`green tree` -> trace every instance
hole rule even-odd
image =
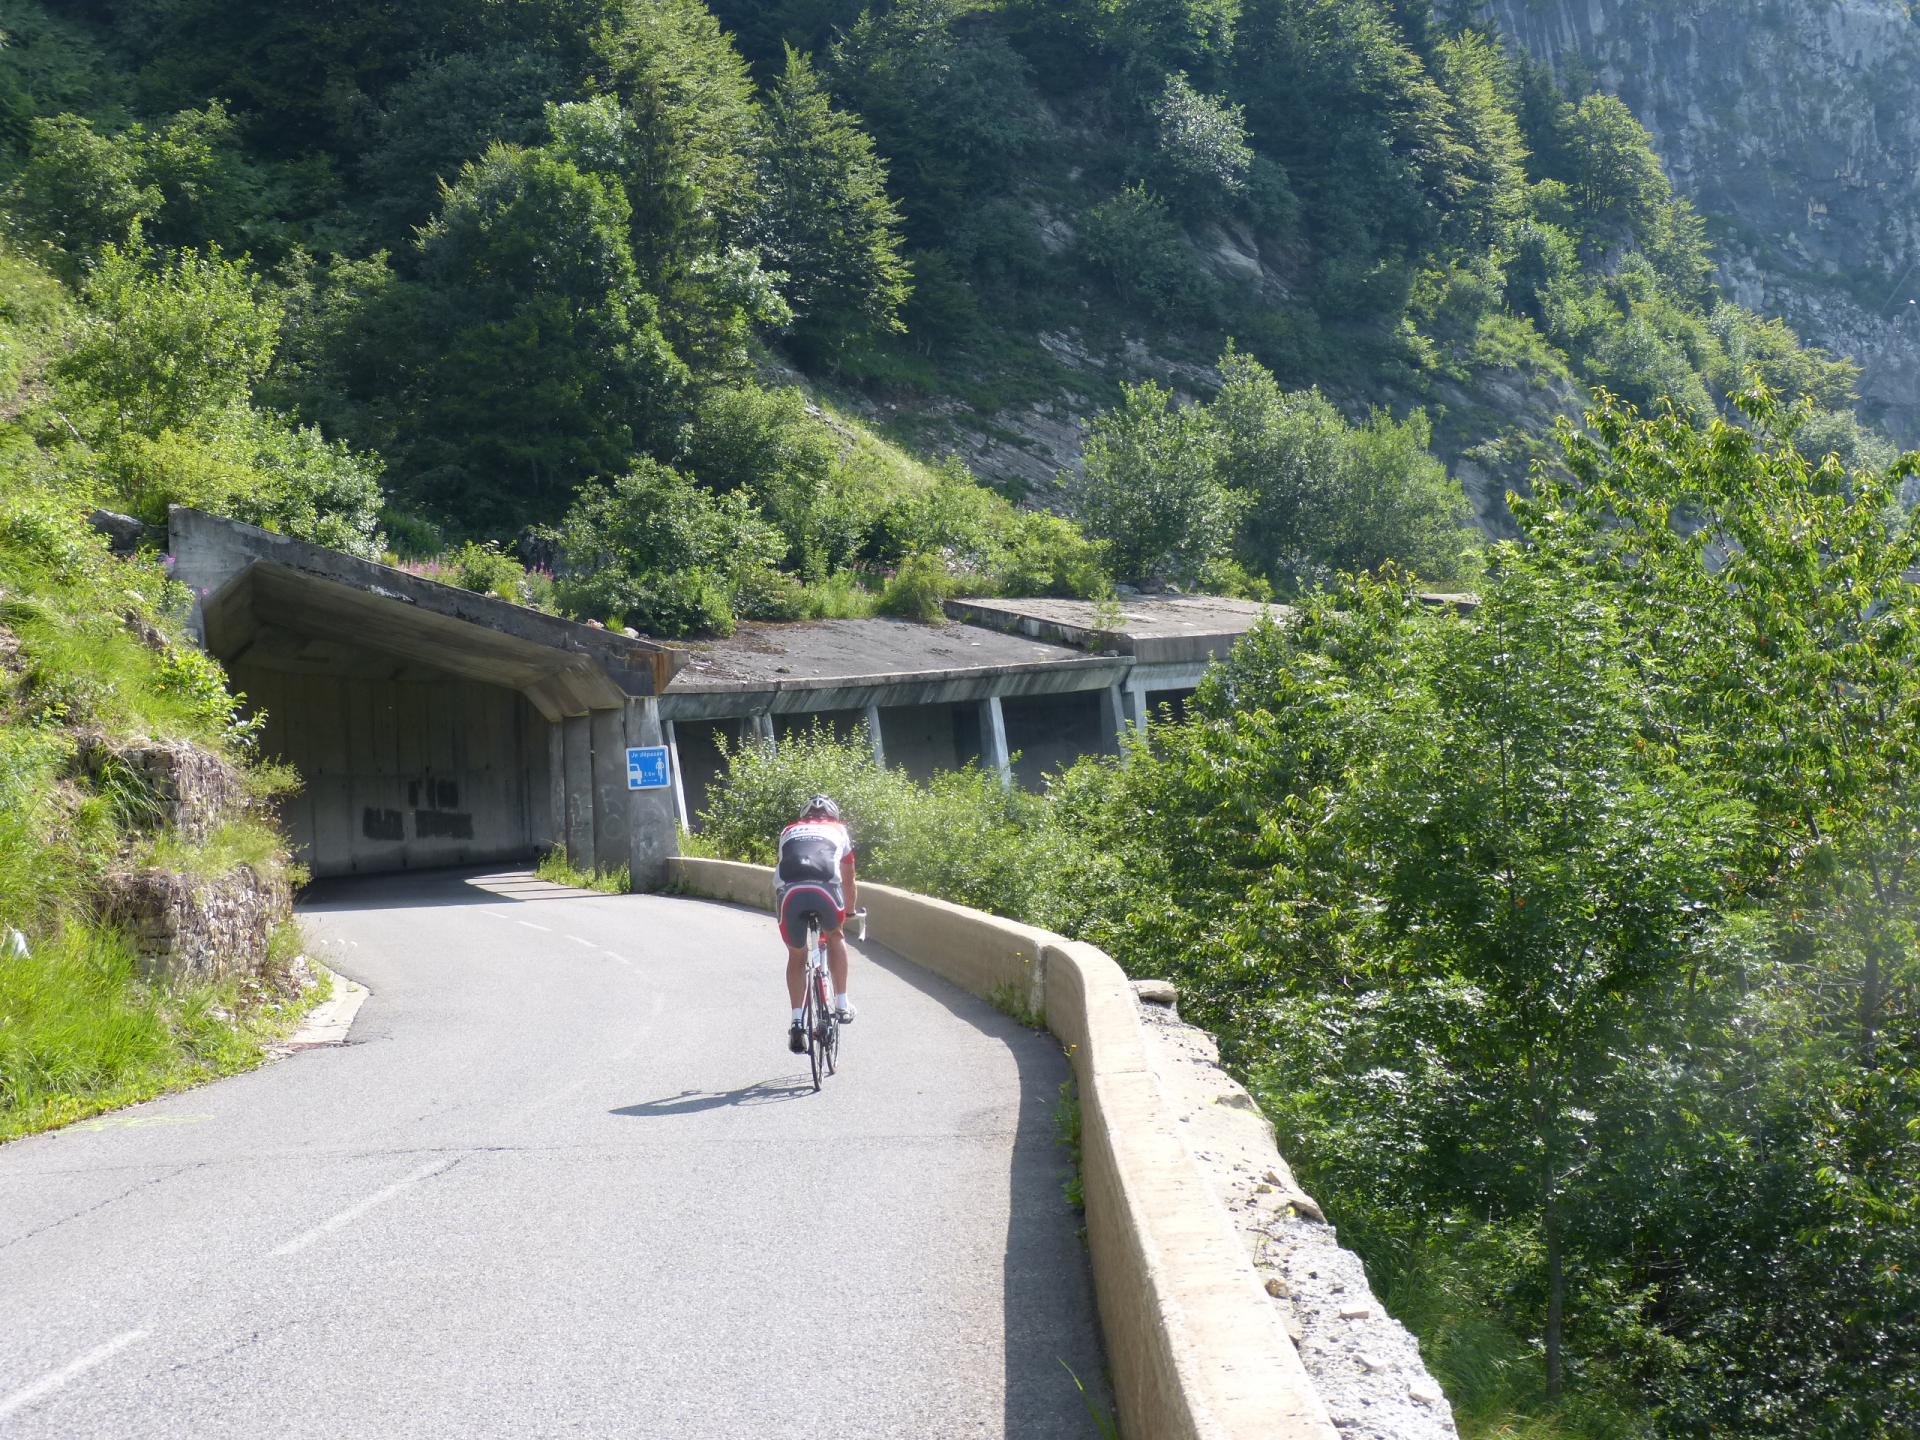
[[[1506,57],[1496,42],[1477,32],[1466,31],[1440,42],[1436,52],[1437,77],[1452,103],[1452,124],[1462,143],[1461,170],[1466,185],[1449,220],[1449,229],[1469,243],[1482,243],[1502,237],[1526,210],[1528,154],[1518,119],[1507,99],[1509,80]]]
[[[1242,8],[1241,0],[1075,0],[1066,17],[1071,25],[1118,54],[1123,65],[1142,64],[1166,70],[1184,67],[1203,69],[1223,63],[1232,55]]]
[[[620,190],[630,205],[629,241],[646,263],[638,266],[640,286],[656,299],[662,329],[681,357],[699,371],[717,375],[743,371],[755,330],[784,328],[793,313],[777,289],[784,276],[765,272],[758,252],[740,245],[712,249],[733,226],[721,226],[712,211],[703,208],[703,191],[681,171],[679,180],[662,181],[657,171],[674,163],[648,135],[646,120],[607,95],[549,107],[547,121],[554,137],[549,151]],[[681,214],[674,208],[682,201],[694,207]]]
[[[1150,107],[1157,133],[1153,164],[1157,179],[1171,193],[1178,195],[1198,214],[1212,212],[1246,194],[1255,157],[1247,139],[1243,108],[1197,91],[1182,72],[1169,76],[1166,87]]]
[[[633,626],[666,638],[694,633],[729,634],[734,627],[736,593],[772,567],[786,549],[780,533],[755,513],[744,491],[713,497],[675,470],[644,459],[610,485],[595,482],[583,488],[555,532],[563,563],[556,581],[556,597],[567,613]]]
[[[785,294],[797,316],[794,333],[805,349],[830,355],[865,337],[902,330],[899,313],[910,292],[910,272],[901,255],[900,213],[886,192],[886,169],[854,118],[835,109],[809,61],[789,49],[784,72],[766,101],[767,142],[760,172],[764,203],[757,232],[770,265],[786,274]]]
[[[1235,54],[1236,93],[1244,99],[1252,128],[1282,165],[1303,202],[1305,224],[1325,258],[1364,264],[1379,255],[1400,255],[1428,243],[1470,185],[1467,153],[1453,127],[1450,98],[1394,22],[1373,0],[1250,0],[1244,42]]]
[[[1598,225],[1619,225],[1637,229],[1650,224],[1671,196],[1671,188],[1646,131],[1627,106],[1615,96],[1597,93],[1587,96],[1566,117],[1563,144],[1570,166],[1570,182],[1585,215]]]
[[[428,221],[438,202],[442,184],[457,178],[464,163],[479,159],[495,142],[528,145],[543,139],[545,107],[566,89],[566,74],[557,59],[516,45],[453,53],[419,65],[388,93],[373,126],[372,142],[359,158],[357,172],[370,192],[365,198],[376,242],[395,250],[405,246],[414,228]]]
[[[971,17],[958,0],[903,0],[878,12],[865,9],[833,45],[831,74],[837,90],[859,114],[887,161],[889,177],[902,193],[911,232],[924,243],[942,243],[947,225],[962,219],[969,199],[1010,181],[1043,134],[1043,118],[1027,64],[1002,35]]]
[[[1131,582],[1170,581],[1192,585],[1209,562],[1227,555],[1244,500],[1221,483],[1217,471],[1218,436],[1203,407],[1174,405],[1172,393],[1150,381],[1125,388],[1122,406],[1097,416],[1089,427],[1081,474],[1066,481],[1073,514],[1090,537],[1106,543],[1116,578]]]
[[[823,423],[807,414],[807,403],[798,389],[745,386],[715,389],[702,397],[679,456],[682,466],[705,486],[720,493],[743,492],[786,538],[785,565],[811,580],[845,566],[860,548],[875,517],[875,496],[842,466],[838,441]]]
[[[1178,225],[1172,220],[1165,202],[1138,183],[1095,205],[1082,218],[1082,247],[1088,262],[1108,277],[1121,294],[1139,298],[1164,318],[1190,315],[1205,299],[1209,290]]]
[[[11,189],[9,207],[21,215],[31,234],[80,263],[107,246],[127,244],[135,223],[158,208],[162,196],[143,174],[139,155],[130,144],[97,133],[90,121],[73,114],[36,119],[31,124],[31,156]]]
[[[1287,393],[1253,357],[1230,349],[1221,361],[1223,386],[1207,410],[1217,431],[1219,479],[1248,502],[1237,549],[1246,568],[1290,592],[1325,582],[1338,572],[1372,572],[1389,562],[1437,583],[1465,584],[1477,576],[1479,543],[1463,493],[1429,449],[1431,432],[1423,412],[1400,423],[1380,412],[1355,428],[1317,391]]]
[[[1701,431],[1670,415],[1643,420],[1609,404],[1590,417],[1591,432],[1566,436],[1570,481],[1552,481],[1520,513],[1546,555],[1627,588],[1636,598],[1634,643],[1662,666],[1686,721],[1712,746],[1777,839],[1789,875],[1814,887],[1830,946],[1851,954],[1857,967],[1850,1004],[1858,1055],[1870,1065],[1889,1013],[1905,1016],[1916,978],[1909,939],[1911,896],[1920,894],[1920,824],[1910,758],[1920,751],[1920,626],[1920,532],[1897,504],[1901,481],[1920,470],[1920,457],[1909,457],[1889,473],[1849,473],[1836,458],[1808,459],[1790,440],[1797,417],[1762,387],[1737,397],[1752,431],[1717,420]]]
[[[551,154],[498,145],[463,171],[418,241],[422,289],[415,294],[426,344],[409,396],[417,433],[404,450],[406,482],[424,501],[479,528],[558,513],[581,481],[619,472],[639,447],[660,442],[688,375],[658,327],[654,299],[639,288],[628,243],[628,206],[620,188]]]
[[[92,431],[109,444],[128,433],[154,437],[167,430],[189,430],[244,401],[272,361],[281,312],[264,294],[244,261],[226,259],[216,250],[183,252],[169,260],[108,244],[83,289],[84,317],[75,345],[55,366],[56,377],[74,393]]]
[[[743,241],[761,204],[760,166],[765,139],[749,73],[728,35],[700,0],[606,0],[607,16],[593,33],[596,74],[605,93],[619,102],[629,128],[619,161],[632,208],[634,254],[644,285],[663,295],[675,266]]]

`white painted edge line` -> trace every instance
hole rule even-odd
[[[567,938],[575,943],[588,948],[598,949],[599,947],[593,942],[578,936],[568,935]]]
[[[531,929],[545,933],[550,933],[549,928],[526,920],[517,920],[513,922]]]
[[[291,1256],[330,1234],[338,1231],[407,1188],[451,1167],[460,1157],[442,1157],[426,1165],[298,1236],[270,1252],[273,1257]]]
[[[122,1333],[39,1380],[0,1400],[0,1418],[4,1418],[53,1392],[87,1370],[102,1363],[128,1346],[145,1337],[150,1332],[142,1329]]]
[[[335,994],[311,1012],[299,1028],[281,1044],[289,1050],[344,1043],[359,1009],[370,993],[367,988],[335,972]]]

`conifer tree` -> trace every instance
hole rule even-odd
[[[788,48],[784,73],[766,102],[767,142],[763,157],[760,238],[770,268],[787,274],[785,293],[798,318],[794,330],[804,348],[830,354],[865,336],[904,329],[898,314],[910,291],[910,268],[901,255],[900,210],[886,192],[886,167],[854,118],[836,108],[807,58]]]

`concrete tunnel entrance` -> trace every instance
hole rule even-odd
[[[177,578],[194,592],[198,634],[265,720],[261,750],[298,770],[303,787],[284,803],[284,816],[300,857],[316,877],[528,860],[557,845],[582,869],[628,867],[638,888],[655,886],[676,846],[671,792],[628,789],[627,748],[662,743],[655,696],[675,668],[674,652],[191,510],[175,509],[168,522]]]
[[[299,855],[317,876],[528,860],[556,843],[549,807],[545,722],[519,693],[422,667],[399,666],[391,676],[376,677],[282,670],[243,660],[231,666],[232,679],[266,720],[261,739],[262,752],[290,763],[301,776],[302,788],[282,803],[282,812]]]

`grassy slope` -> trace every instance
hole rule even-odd
[[[83,764],[81,752],[140,737],[189,740],[239,759],[218,708],[168,654],[140,637],[176,635],[169,585],[157,562],[116,560],[82,518],[84,456],[70,452],[41,380],[60,342],[65,317],[60,288],[36,268],[0,251],[0,692],[0,927],[21,932],[29,953],[0,959],[0,1141],[252,1066],[324,991],[299,992],[288,971],[300,939],[292,928],[279,935],[263,976],[211,985],[155,985],[141,979],[126,939],[93,917],[98,886],[111,869],[179,847],[153,828],[154,804],[122,766]],[[285,866],[284,848],[256,830],[231,848],[235,862]]]

